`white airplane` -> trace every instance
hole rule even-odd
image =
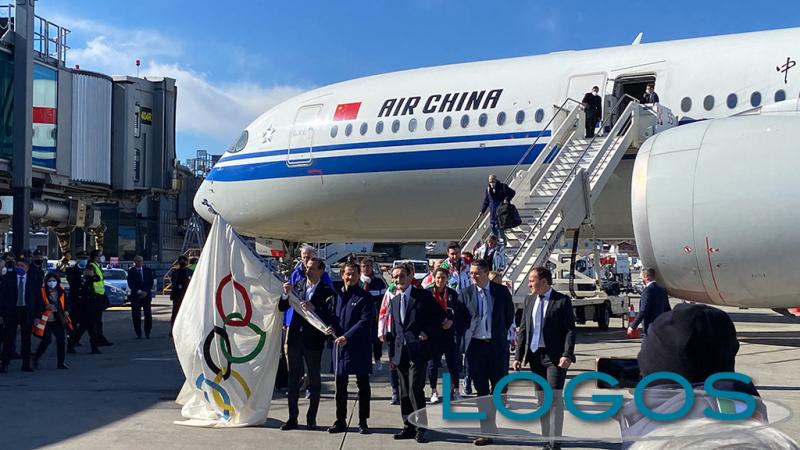
[[[646,84],[654,83],[661,103],[676,113],[682,123],[721,118],[795,98],[800,94],[800,28],[643,44],[588,50],[418,69],[361,78],[316,89],[286,101],[257,118],[213,168],[195,198],[195,209],[209,221],[208,203],[242,234],[298,242],[458,240],[479,211],[489,173],[505,178],[533,142],[537,144],[525,162],[531,162],[546,144],[555,124],[546,127],[567,98],[578,100],[595,85],[600,87],[606,110],[626,93],[640,98]],[[648,239],[647,214],[632,217],[631,186],[635,154],[626,155],[593,208],[598,239],[636,239],[646,263],[656,265],[669,289],[693,300],[729,304],[711,287],[683,286],[684,269],[677,268],[681,275],[670,277],[669,264],[657,264],[662,247],[642,248],[644,242],[661,245],[659,239]],[[792,295],[773,296],[768,305],[749,295],[735,301],[744,306],[786,307],[800,305],[800,289],[795,288]],[[664,167],[660,187],[668,186],[674,177],[676,193],[693,165],[678,161]],[[713,156],[724,167],[737,164],[740,152],[763,156],[777,150],[746,147]],[[752,166],[752,178],[797,193],[797,176],[778,180]],[[670,133],[679,136],[694,125],[664,132],[649,141],[649,159],[655,158],[659,142],[668,147]],[[696,242],[676,237],[663,241],[665,246],[689,247],[699,261]],[[639,180],[639,199],[652,178],[645,169]],[[635,201],[634,206],[651,212],[654,204]],[[674,205],[664,202],[660,215],[668,215]],[[672,201],[693,206],[692,196]],[[785,270],[799,276],[797,263]],[[797,139],[779,144],[786,151]],[[788,247],[797,249],[798,235]],[[740,205],[744,216],[751,205]],[[793,162],[799,158],[781,150]],[[754,267],[764,260],[751,260]],[[698,269],[685,269],[699,276]]]

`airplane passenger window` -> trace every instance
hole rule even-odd
[[[738,102],[738,98],[736,94],[732,93],[728,95],[727,100],[727,104],[728,108],[733,109],[737,106]]]
[[[331,138],[335,138],[337,136],[338,132],[338,125],[333,125],[331,128],[330,134]]]
[[[362,136],[366,134],[368,130],[368,124],[365,122],[363,122],[360,127],[360,133]]]
[[[774,101],[777,102],[784,101],[786,98],[786,94],[784,90],[777,90],[774,97]]]
[[[506,120],[506,113],[504,112],[499,112],[497,116],[497,125],[500,126],[504,125],[504,124]]]
[[[345,128],[345,134],[346,136],[350,136],[352,132],[353,128],[352,124],[347,124]]]
[[[484,127],[487,123],[488,119],[488,115],[486,113],[482,113],[479,117],[478,122],[480,127]]]
[[[761,103],[761,96],[760,92],[756,91],[751,94],[750,102],[753,107],[758,107]]]
[[[713,95],[707,95],[704,99],[704,108],[706,111],[710,111],[714,108],[715,99]]]
[[[413,118],[409,121],[408,125],[408,129],[410,132],[414,132],[416,130],[417,126],[417,119]]]
[[[535,120],[537,123],[541,123],[543,121],[544,117],[544,110],[540,108],[535,113]]]
[[[443,128],[445,129],[449,129],[452,123],[452,119],[450,116],[446,116],[443,120]]]
[[[431,131],[433,129],[434,125],[434,119],[433,117],[429,117],[426,121],[425,127],[427,131]]]
[[[684,97],[681,102],[681,110],[685,113],[690,111],[692,106],[692,101],[690,97]]]
[[[400,125],[400,121],[398,120],[394,120],[391,128],[393,133],[397,133],[399,131]]]
[[[469,124],[470,120],[469,115],[465,114],[464,114],[461,119],[460,122],[462,128],[467,128]]]
[[[384,128],[384,124],[381,120],[376,123],[375,130],[377,134],[381,134],[382,133]]]
[[[525,113],[523,110],[519,110],[516,114],[516,119],[515,119],[517,124],[521,124],[524,122],[525,118]]]

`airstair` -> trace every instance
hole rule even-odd
[[[545,128],[556,127],[549,140],[532,164],[524,168],[522,163],[537,145],[540,137],[531,145],[505,181],[516,193],[513,202],[519,211],[523,222],[519,227],[505,231],[507,263],[503,278],[511,281],[515,303],[520,303],[528,293],[527,276],[531,268],[544,264],[567,232],[592,223],[592,206],[625,154],[630,148],[638,148],[648,137],[677,123],[668,108],[658,105],[644,105],[629,96],[620,99],[609,111],[617,111],[620,104],[627,104],[622,113],[602,123],[600,129],[609,131],[590,139],[584,139],[585,114],[582,104],[568,98]],[[462,239],[462,249],[474,249],[491,234],[489,212],[477,218]],[[556,121],[563,118],[559,125]]]

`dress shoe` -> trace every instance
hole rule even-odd
[[[484,437],[479,437],[472,442],[476,446],[484,446],[489,445],[493,443],[492,439]]]
[[[316,431],[318,427],[317,428],[317,424],[315,420],[307,420],[306,429],[309,431]]]
[[[415,436],[415,440],[416,442],[421,444],[429,442],[425,436],[425,431],[420,429],[416,432]]]
[[[393,436],[395,440],[401,440],[414,439],[416,434],[413,428],[404,428],[401,432],[397,433]]]
[[[329,429],[328,427],[328,432],[332,434],[346,432],[347,428],[346,424],[342,422],[336,421]]]
[[[358,433],[363,435],[367,435],[371,434],[371,430],[369,428],[367,422],[363,422],[359,424],[358,429]]]
[[[293,430],[298,428],[298,424],[296,420],[288,420],[287,422],[283,424],[280,428],[280,430],[284,431]]]
[[[62,363],[57,366],[58,369],[62,369],[66,370],[70,368],[65,364]]]

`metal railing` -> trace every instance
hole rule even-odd
[[[67,52],[70,48],[67,43],[68,36],[72,31],[56,24],[38,15],[34,15],[33,44],[33,49],[41,59],[54,61],[61,65],[66,65],[66,58]],[[7,30],[14,30],[14,14],[15,6],[11,4],[0,5],[0,24],[5,23],[5,28],[0,25],[0,37]]]
[[[534,235],[537,229],[541,227],[544,220],[550,217],[547,213],[554,214],[551,210],[555,202],[559,201],[561,197],[560,194],[564,191],[565,187],[573,181],[575,175],[580,168],[581,163],[591,148],[595,141],[600,136],[595,136],[589,143],[581,154],[572,168],[554,194],[546,207],[542,209],[542,213],[520,244],[513,256],[509,258],[503,276],[507,276],[512,270],[512,266],[516,263],[519,256]],[[632,107],[628,105],[619,118],[616,124],[609,133],[609,136],[619,133],[625,122],[627,122],[627,118],[632,112]],[[639,103],[637,99],[626,94],[617,101],[611,111],[615,110],[627,96],[632,100],[631,103]],[[612,116],[610,115],[601,123],[601,127],[605,126],[606,122],[610,121]],[[592,176],[591,172],[587,172],[588,177]],[[603,151],[598,151],[598,157]]]

